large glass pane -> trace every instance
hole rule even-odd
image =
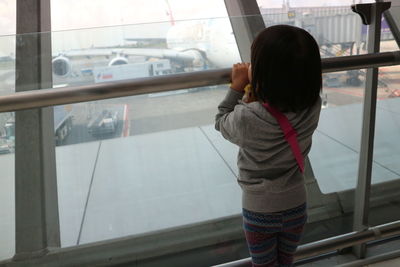
[[[16,32],[16,0],[4,0],[0,2],[0,11],[1,17],[0,30],[0,34],[1,36],[6,35],[14,35]],[[5,45],[5,42],[2,42],[2,46]]]
[[[55,107],[55,111],[68,109],[74,117],[69,132],[62,144],[70,146],[57,147],[57,163],[59,187],[62,246],[69,246],[129,235],[150,232],[240,213],[240,191],[235,181],[237,148],[224,140],[213,129],[213,120],[217,105],[225,93],[227,86],[216,86],[151,94],[111,100]],[[167,23],[146,24],[53,33],[53,46],[56,51],[53,63],[53,74],[55,86],[76,85],[152,76],[222,67],[227,67],[236,62],[237,48],[227,19],[181,21],[174,26]],[[310,158],[321,191],[326,194],[345,191],[354,188],[356,183],[360,140],[362,104],[364,93],[365,70],[331,73],[324,75],[323,108],[319,127],[314,137],[314,143]],[[150,32],[152,28],[160,29],[168,37],[143,40],[131,37],[141,30]],[[225,37],[230,42],[223,42],[223,48],[230,51],[220,64],[212,52]],[[204,30],[213,27],[225,29],[207,41],[189,42],[194,38],[207,37]],[[57,59],[66,64],[66,74],[57,73]],[[155,73],[155,64],[162,64],[167,67],[163,72]],[[175,57],[168,57],[157,52],[170,52],[175,48]],[[181,39],[168,38],[177,28]],[[73,48],[68,49],[66,39],[74,40]],[[383,167],[376,171],[389,175]],[[190,170],[195,170],[196,174],[186,177]],[[154,216],[161,216],[163,220],[153,221]],[[182,211],[185,215],[179,216],[176,211]],[[232,51],[226,44],[234,44]],[[200,53],[205,48],[207,57]],[[179,60],[186,56],[191,60]],[[193,207],[198,207],[194,214]]]
[[[400,111],[398,107],[400,103],[400,75],[400,66],[392,66],[388,67],[383,67],[379,69],[379,85],[378,92],[382,92],[378,97],[377,101],[376,122],[374,147],[373,170],[375,175],[372,176],[372,191],[370,203],[370,224],[374,225],[381,224],[400,219],[400,205],[400,195],[398,194],[400,186],[400,170],[398,167],[398,156],[400,152],[400,147],[396,141],[396,137],[400,135]],[[382,51],[391,51],[399,49],[397,43],[393,40],[381,41]],[[394,3],[390,10],[395,20],[397,28],[400,26],[400,22],[398,18],[400,11],[399,3]],[[390,176],[385,176],[380,172],[375,171],[379,166],[386,169]],[[387,32],[391,35],[390,28]],[[379,216],[374,215],[379,211]],[[384,39],[385,35],[381,37]]]
[[[14,216],[15,212],[14,187],[14,144],[12,128],[14,113],[0,113],[0,164],[1,168],[0,183],[0,210],[0,261],[12,257],[15,252],[15,220]],[[0,2],[0,96],[9,94],[15,91],[15,43],[16,21],[16,0],[4,0]]]
[[[11,94],[15,89],[15,44],[16,22],[16,0],[5,0],[0,2],[0,12],[1,16],[0,25],[0,95]]]
[[[2,204],[0,207],[0,260],[11,258],[15,252],[15,207],[14,184],[14,159],[15,161],[14,152],[14,135],[13,131],[14,125],[14,113],[0,113],[0,161],[1,171],[0,201]]]
[[[1,36],[0,39],[0,78],[1,76],[0,83],[0,96],[9,94],[15,92],[15,35],[11,35],[7,36]]]
[[[360,139],[362,112],[362,104],[364,96],[364,88],[365,70],[356,71],[360,80],[355,84],[350,84],[349,80],[353,78],[353,71],[329,73],[324,75],[322,96],[323,100],[323,107],[321,114],[318,128],[313,137],[313,146],[309,156],[311,161],[314,172],[321,190],[324,194],[343,191],[355,188],[357,176]]]
[[[54,107],[54,137],[56,142],[57,178],[62,247],[162,229],[240,213],[240,195],[233,169],[237,148],[227,145],[213,129],[213,124],[216,107],[226,92],[228,86],[211,86],[206,88],[196,88],[160,93],[154,93],[132,97]],[[173,26],[168,23],[146,24],[100,29],[52,32],[53,57],[52,64],[54,91],[58,87],[120,81],[120,80],[215,68],[228,67],[239,60],[237,48],[228,17],[210,20],[180,21]],[[14,203],[13,176],[14,166],[7,161],[3,164],[11,169],[6,178],[12,179],[3,187],[5,208],[1,239],[5,248],[1,248],[5,258],[12,257],[14,247],[14,219]],[[14,159],[13,149],[15,136],[14,115],[6,113],[1,123],[3,143],[9,147],[9,155],[0,155],[0,160]],[[139,39],[129,38],[139,29],[165,31],[164,35],[171,34],[173,38]],[[28,35],[18,37],[21,45],[28,45],[30,40],[37,40],[38,34]],[[219,155],[216,146],[221,147],[229,160],[229,164]],[[154,222],[155,212],[159,212],[166,219]],[[183,210],[184,218],[172,214],[179,209]],[[189,213],[195,208],[201,207],[197,213]],[[126,36],[117,42],[114,37]],[[216,139],[219,143],[211,143],[210,139]],[[195,174],[187,177],[188,173],[194,170]],[[47,32],[41,36],[50,36]],[[110,222],[105,218],[114,218]]]
[[[128,130],[117,133],[124,138],[100,140],[57,148],[57,162],[62,246],[69,246],[129,235],[138,234],[195,223],[240,213],[240,190],[236,183],[236,159],[237,148],[223,140],[214,129],[213,123],[216,107],[226,92],[228,86],[218,86],[167,94],[152,94],[84,104],[79,105],[94,105],[100,107],[128,107],[118,121],[121,128]],[[86,113],[82,112],[81,116],[85,117]],[[76,123],[75,128],[81,127]]]
[[[57,173],[62,247],[70,246],[129,235],[150,232],[240,213],[240,190],[236,183],[236,147],[224,141],[213,126],[217,106],[224,96],[228,87],[224,85],[174,91],[54,107],[56,133],[57,147]],[[107,82],[227,67],[240,60],[236,43],[228,17],[204,20],[179,21],[172,25],[168,22],[56,32],[52,33],[53,49],[53,78],[55,90],[59,87]],[[157,38],[139,38],[143,32],[160,33]]]

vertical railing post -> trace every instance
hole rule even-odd
[[[375,125],[378,76],[378,68],[369,68],[367,72],[363,108],[362,132],[360,148],[357,186],[355,192],[355,200],[353,226],[353,231],[360,231],[368,229],[369,200],[370,196],[371,180],[373,153]],[[380,49],[381,23],[382,13],[390,7],[391,2],[384,2],[386,3],[358,4],[352,6],[353,11],[360,15],[365,25],[369,25],[367,43],[368,53],[377,53]],[[353,247],[353,251],[358,258],[365,258],[366,248],[364,243]]]
[[[250,48],[253,41],[256,36],[259,32],[265,28],[265,25],[262,17],[256,0],[225,0],[225,4],[236,40],[241,58],[243,62],[250,62]]]
[[[13,260],[20,260],[40,256],[47,253],[51,247],[60,247],[60,237],[56,174],[53,108],[43,108],[16,112],[15,121],[15,183],[16,253]],[[52,58],[50,24],[50,0],[17,0],[17,29],[16,52],[16,91],[35,90],[52,87],[52,77],[51,62]]]

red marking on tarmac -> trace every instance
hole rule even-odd
[[[102,79],[106,80],[107,79],[112,79],[113,77],[113,75],[111,74],[103,74],[102,77]]]
[[[123,118],[124,124],[122,136],[125,137],[129,136],[130,127],[130,123],[128,119],[129,118],[128,113],[128,106],[126,103],[124,106],[124,111]]]

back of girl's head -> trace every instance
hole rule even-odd
[[[257,36],[252,45],[251,51],[252,85],[256,99],[260,101],[267,102],[273,106],[284,112],[295,112],[303,110],[314,105],[318,98],[322,87],[321,62],[318,45],[312,36],[306,31],[300,28],[286,25],[277,25],[265,29]]]

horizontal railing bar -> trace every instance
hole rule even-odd
[[[4,96],[0,96],[0,112],[8,112],[28,109],[67,104],[122,97],[167,91],[223,84],[229,83],[231,68],[210,70],[187,73],[174,74],[170,75],[126,80],[122,82],[117,82],[96,84],[71,87],[45,89],[20,92]],[[365,68],[396,65],[400,64],[400,51],[390,52],[363,55],[328,58],[322,60],[323,73]]]
[[[391,66],[400,64],[400,51],[393,52],[385,52],[381,53],[360,55],[339,57],[328,58],[322,59],[322,68],[324,73],[339,71],[357,69],[361,69],[374,67]]]
[[[400,221],[395,221],[393,222],[369,228],[364,231],[354,232],[349,233],[306,244],[299,247],[295,255],[295,260],[299,260],[316,256],[336,250],[351,247],[358,244],[364,243],[375,240],[383,239],[391,237],[400,235]],[[251,266],[251,259],[248,258],[240,260],[215,266],[213,267],[244,267]]]

